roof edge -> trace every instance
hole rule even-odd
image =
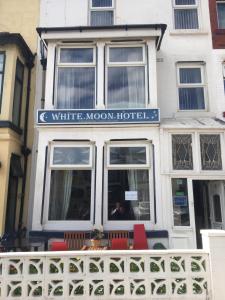
[[[162,42],[163,37],[165,33],[167,26],[168,25],[164,24],[158,23],[160,24],[130,24],[122,25],[102,26],[87,26],[57,27],[40,27],[36,28],[37,31],[41,39],[41,37],[42,33],[53,32],[74,31],[78,31],[80,32],[87,31],[112,30],[124,30],[126,31],[134,29],[153,29],[157,30],[160,29],[161,31],[161,36],[158,38],[156,44],[157,50],[159,50]]]
[[[35,56],[25,41],[21,34],[17,33],[4,32],[0,32],[0,45],[14,44],[18,46],[22,53],[26,61],[27,66],[32,68],[34,64],[34,60]]]

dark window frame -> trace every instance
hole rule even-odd
[[[6,56],[6,52],[4,51],[0,51],[0,55],[3,55],[3,69],[4,70],[0,71],[0,74],[2,74],[2,81],[0,87],[0,114],[1,112],[2,103],[3,93],[3,86],[4,80],[5,70]]]
[[[225,1],[216,0],[216,12],[217,24],[217,28],[220,29],[225,30],[225,27],[220,27],[220,22],[219,15],[218,4],[221,4],[225,6]]]
[[[17,58],[16,65],[15,75],[14,90],[13,102],[12,119],[12,123],[20,128],[21,116],[22,105],[23,95],[23,89],[24,79],[25,67],[23,63],[21,62],[19,58]],[[15,123],[13,118],[14,114],[15,104],[15,92],[16,82],[19,82],[21,85],[21,89],[19,101],[19,111],[17,112],[18,114],[18,124]],[[18,77],[17,72],[18,65],[19,65],[23,68],[22,75],[22,80]]]

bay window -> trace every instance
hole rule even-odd
[[[93,191],[92,189],[93,185],[93,148],[90,144],[68,145],[53,145],[51,149],[50,164],[50,191],[49,198],[48,221],[90,221],[91,217],[91,206]]]
[[[106,90],[107,96],[107,108],[142,108],[146,107],[147,96],[146,87],[146,69],[145,46],[109,46],[107,49],[107,67],[106,71],[107,75],[107,86]]]
[[[138,145],[132,144],[113,144],[113,143],[107,146],[107,197],[108,201],[107,206],[107,217],[108,221],[136,221],[134,220],[146,221],[150,221],[150,148],[149,144]]]
[[[90,0],[90,25],[93,26],[109,26],[114,24],[114,4],[115,0]]]
[[[74,48],[70,47],[60,47],[58,50],[57,60],[56,89],[56,108],[63,109],[90,109],[94,108],[95,104],[96,84],[96,65],[95,48],[91,47],[78,47]]]
[[[173,0],[174,6],[174,23],[175,29],[197,29],[199,28],[198,11],[198,0]]]
[[[202,65],[189,63],[185,64],[179,64],[177,69],[178,73],[178,83],[179,105],[179,110],[205,110],[205,93],[206,95],[205,86],[205,82],[204,69]]]

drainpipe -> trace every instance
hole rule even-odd
[[[25,121],[24,124],[24,139],[22,147],[21,146],[21,151],[24,157],[24,174],[22,184],[21,202],[19,216],[18,232],[22,234],[23,224],[23,220],[24,202],[25,198],[26,182],[27,174],[28,156],[30,155],[31,151],[27,146],[28,125],[29,115],[30,94],[31,86],[31,71],[34,66],[34,61],[35,55],[31,57],[30,56],[29,62],[28,60],[26,64],[28,69],[27,91],[26,98]]]

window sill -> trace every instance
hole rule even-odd
[[[174,36],[185,35],[207,35],[210,33],[207,31],[199,29],[193,30],[186,29],[180,30],[181,29],[177,30],[173,29],[175,30],[171,30],[169,34],[173,36],[174,34]]]
[[[215,113],[202,110],[189,110],[185,111],[178,111],[175,113],[174,114],[173,118],[189,117],[193,118],[194,116],[194,118],[199,117],[208,117],[212,118],[216,117],[216,114]]]

